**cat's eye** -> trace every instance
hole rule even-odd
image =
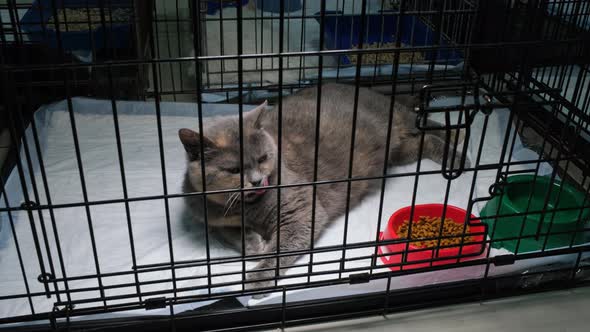
[[[258,159],[258,163],[262,163],[266,161],[268,159],[268,155],[266,154],[265,154]]]
[[[238,167],[232,167],[234,168],[229,168],[225,170],[229,172],[235,174],[241,173],[240,172],[240,168]]]

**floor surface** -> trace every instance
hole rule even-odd
[[[506,332],[525,331],[546,332],[583,332],[590,331],[590,316],[587,311],[590,304],[590,287],[569,290],[548,292],[476,303],[456,305],[424,310],[420,310],[382,316],[297,327],[285,329],[290,332],[301,331],[364,331],[368,332],[379,331],[412,332],[424,331],[441,332],[479,332],[483,331]]]

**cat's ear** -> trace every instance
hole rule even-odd
[[[268,103],[266,99],[263,103],[247,113],[247,117],[248,117],[253,121],[254,127],[258,129],[262,129],[262,122],[264,115],[265,112],[268,106]]]
[[[201,145],[205,156],[210,155],[216,148],[215,143],[203,135],[202,140],[198,132],[188,129],[184,128],[179,130],[178,134],[181,141],[188,155],[191,160],[196,160],[201,159]]]

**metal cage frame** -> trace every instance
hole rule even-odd
[[[433,265],[439,258],[428,259],[429,267],[412,270],[373,272],[378,266],[378,246],[402,242],[409,248],[410,240],[383,240],[315,248],[290,252],[174,261],[169,216],[166,221],[171,260],[157,264],[139,265],[125,271],[101,273],[92,227],[91,206],[125,204],[131,245],[134,251],[129,203],[144,201],[164,201],[168,215],[168,200],[193,195],[206,195],[224,192],[248,192],[242,189],[179,194],[167,192],[160,102],[192,98],[197,105],[199,129],[203,129],[203,107],[206,95],[215,94],[224,102],[237,104],[241,127],[245,103],[261,100],[257,92],[269,93],[281,119],[283,96],[303,87],[318,86],[318,100],[316,114],[320,114],[321,87],[324,82],[339,81],[354,84],[357,94],[360,86],[370,86],[395,100],[411,94],[420,97],[415,110],[424,121],[429,114],[461,111],[458,123],[430,129],[418,120],[417,125],[422,131],[444,129],[449,137],[452,129],[469,129],[474,114],[492,114],[496,109],[508,107],[516,132],[506,131],[499,163],[480,165],[480,154],[470,167],[442,166],[439,172],[418,170],[409,173],[389,174],[374,178],[349,178],[306,183],[270,185],[267,189],[278,190],[298,186],[313,186],[315,207],[315,185],[327,183],[347,183],[349,196],[352,181],[381,180],[379,217],[383,207],[385,179],[399,177],[418,177],[429,174],[441,174],[449,183],[463,173],[495,169],[497,178],[488,198],[473,199],[475,180],[469,189],[468,216],[476,204],[491,199],[492,195],[502,195],[507,176],[523,173],[510,169],[516,165],[549,163],[555,167],[550,180],[560,177],[574,184],[586,196],[582,208],[589,209],[590,107],[590,33],[579,26],[590,22],[590,1],[401,0],[387,11],[390,1],[381,1],[379,10],[371,11],[368,0],[351,1],[360,23],[357,49],[327,46],[325,23],[330,17],[344,19],[345,1],[341,1],[343,12],[329,12],[326,0],[321,1],[319,14],[305,12],[310,1],[302,0],[302,14],[291,16],[286,9],[286,1],[279,1],[278,14],[254,11],[255,16],[245,16],[242,1],[186,1],[189,13],[181,11],[177,0],[172,18],[159,12],[158,1],[132,1],[132,50],[128,53],[107,49],[103,53],[93,48],[91,62],[81,62],[62,46],[60,23],[56,22],[57,48],[50,49],[28,41],[19,17],[29,6],[10,0],[0,7],[0,12],[8,13],[9,21],[0,21],[1,127],[6,128],[15,143],[2,172],[2,214],[6,215],[18,248],[13,213],[26,213],[32,228],[43,291],[18,294],[0,295],[0,303],[15,298],[29,299],[30,315],[0,318],[0,330],[46,330],[102,328],[106,330],[190,330],[194,328],[224,330],[281,327],[533,292],[539,290],[586,285],[589,280],[590,264],[582,254],[590,252],[590,243],[562,248],[490,257],[490,249],[482,256],[455,263],[442,266]],[[124,198],[93,201],[88,198],[71,99],[78,94],[111,100]],[[149,196],[130,197],[127,192],[116,103],[117,99],[146,100],[155,102],[164,192]],[[242,290],[216,293],[211,265],[241,261],[245,277],[245,262],[265,258],[345,250],[356,248],[374,248],[373,256],[338,259],[340,270],[324,272],[337,273],[339,277],[321,281],[310,281],[322,272],[312,272],[313,261],[299,265],[309,267],[305,282],[278,286],[278,281],[294,277],[276,275],[274,288],[259,290],[245,290],[245,280],[222,286],[239,285]],[[80,201],[52,205],[33,114],[41,105],[61,99],[67,100],[83,197]],[[48,245],[50,231],[59,239],[53,210],[71,207],[84,208],[91,236],[95,274],[67,276],[58,242],[58,256],[51,254]],[[399,276],[477,265],[485,267],[483,278],[392,291],[390,282]],[[373,282],[386,279],[387,286],[383,292],[348,297],[298,302],[287,302],[287,292],[300,289]],[[509,265],[522,260],[576,253],[576,262],[540,267],[525,274],[489,275],[490,267]],[[365,47],[366,23],[370,14],[396,22],[395,45],[381,48]],[[213,50],[207,36],[224,36],[225,23],[235,27],[237,37],[247,28],[257,29],[255,51],[246,53],[242,38],[237,38],[236,50]],[[431,45],[402,45],[402,18],[412,16],[431,31]],[[135,318],[71,319],[96,314],[169,307],[170,316],[139,316]],[[281,291],[281,304],[249,308],[242,306],[235,297]],[[539,159],[520,161],[510,160],[517,133],[530,140],[539,153]],[[19,206],[10,206],[3,186],[12,169],[20,177],[25,201]],[[384,74],[374,64],[371,75],[364,75],[362,57],[392,54],[391,71]],[[304,25],[312,20],[318,21],[318,50],[308,50],[305,43]],[[463,103],[455,107],[434,107],[429,101],[448,92],[459,96]],[[430,51],[431,58],[416,62],[413,55],[406,72],[399,73],[401,54]],[[294,51],[283,37],[300,20],[300,48]],[[174,305],[211,300],[220,301],[191,312],[175,312]],[[35,297],[55,297],[53,311],[37,312],[32,302]],[[169,280],[139,281],[138,275],[158,270],[171,271]],[[135,282],[123,285],[104,285],[101,279],[119,275],[133,275]],[[196,266],[207,266],[208,274],[179,278],[175,271]],[[452,50],[462,54],[462,65],[455,68],[440,52]],[[176,286],[177,280],[207,279],[207,285],[184,289]],[[69,282],[83,279],[97,279],[98,287],[79,289],[70,287]],[[345,261],[368,258],[372,264],[360,269],[345,269]],[[126,295],[107,296],[106,289],[133,286],[137,292]],[[574,208],[550,208],[546,202],[541,211],[526,211],[516,216],[554,213]],[[262,30],[264,22],[272,22],[278,41],[271,34],[270,51]],[[43,181],[38,184],[30,171],[33,154],[39,162]],[[171,281],[173,287],[152,291],[141,290],[142,285]],[[103,29],[109,26],[105,14],[111,1],[98,1]],[[97,290],[100,296],[72,300],[72,293]],[[226,9],[210,13],[206,4],[232,5],[230,18]],[[342,65],[342,57],[356,55],[356,64]],[[26,142],[25,129],[32,128],[35,142]],[[570,233],[572,237],[590,232],[583,226]],[[43,59],[35,58],[39,49],[51,55]],[[296,72],[296,82],[286,82],[290,71]],[[52,0],[54,18],[61,1]],[[490,26],[494,20],[503,22],[501,30]],[[182,294],[193,290],[207,290],[201,295]],[[20,267],[25,283],[27,279],[19,251]],[[317,174],[318,142],[316,138],[315,161]],[[417,195],[415,186],[411,200],[414,207]],[[185,48],[194,50],[194,55],[182,54]],[[388,138],[394,111],[390,109]],[[187,77],[186,70],[192,65],[195,72]],[[555,9],[553,16],[547,14],[548,5]],[[47,204],[40,203],[40,193],[47,198]],[[522,233],[512,238],[520,242],[524,237]],[[347,67],[353,75],[340,75]],[[176,46],[169,36],[177,33]],[[129,88],[119,93],[119,89],[129,82]],[[49,221],[40,212],[49,211]],[[162,82],[169,78],[172,89]],[[335,70],[335,77],[324,73]],[[395,266],[404,267],[407,259]],[[216,62],[222,71],[212,68]]]

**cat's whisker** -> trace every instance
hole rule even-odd
[[[234,200],[238,197],[239,197],[240,193],[238,192],[236,192],[231,194],[229,200],[228,198],[228,203],[230,203],[230,205],[233,201]]]
[[[237,198],[238,197],[234,198],[230,204],[224,212],[224,217],[228,215],[227,214],[232,208],[238,200]]]
[[[240,200],[240,193],[236,193],[234,198],[232,202],[230,204],[230,208],[232,208],[235,204],[236,203]]]
[[[230,203],[234,198],[236,193],[232,193],[226,201],[224,205],[224,210],[225,212],[228,208],[228,205],[230,205]]]
[[[226,207],[224,213],[224,218],[238,200],[240,194],[239,192],[235,192],[237,193],[232,194],[226,203],[226,206],[228,202],[229,204],[230,205]]]
[[[232,195],[231,193],[228,199],[227,198],[224,205],[224,209],[227,208],[227,207],[229,203],[233,198],[235,194],[236,193],[232,193]]]
[[[224,210],[226,210],[231,206],[231,202],[232,202],[235,196],[234,194],[231,194],[228,199],[227,199],[225,204],[224,206]]]

